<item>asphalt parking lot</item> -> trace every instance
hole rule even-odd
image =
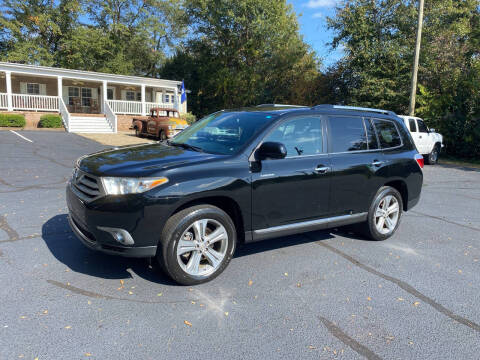
[[[146,260],[118,258],[89,251],[74,237],[68,226],[64,189],[75,159],[80,156],[103,148],[100,144],[76,135],[61,132],[19,131],[27,140],[9,131],[0,132],[0,359],[164,359],[256,359],[260,358],[311,359],[402,359],[417,358],[440,359],[479,359],[480,350],[480,170],[450,166],[426,166],[422,198],[418,206],[404,215],[400,228],[394,237],[384,242],[366,241],[342,230],[322,231],[257,243],[240,248],[226,271],[213,282],[193,287],[176,286],[158,270],[151,268]]]

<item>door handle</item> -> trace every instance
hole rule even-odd
[[[383,161],[375,160],[372,162],[372,165],[378,167],[382,165],[383,163]]]
[[[330,169],[330,167],[317,166],[314,171],[319,174],[326,174]]]
[[[420,135],[419,138],[420,139],[423,137]]]

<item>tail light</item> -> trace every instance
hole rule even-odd
[[[417,153],[414,158],[415,158],[416,161],[420,168],[423,169],[424,167],[424,157],[421,155]]]

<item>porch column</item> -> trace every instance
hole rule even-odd
[[[9,71],[5,71],[6,77],[6,81],[7,99],[7,107],[8,111],[13,111],[12,92],[11,76],[11,72]]]
[[[107,102],[108,98],[107,92],[108,86],[107,82],[105,79],[102,84],[102,104],[101,108],[103,113],[105,113],[105,103]]]
[[[141,86],[141,108],[142,116],[146,116],[147,114],[146,110],[145,97],[145,86],[143,83]]]
[[[174,91],[174,108],[178,111],[180,111],[179,107],[178,96],[178,86],[175,86]]]
[[[57,95],[59,99],[58,98],[59,103],[63,96],[63,86],[62,88],[63,82],[63,78],[60,76],[58,76],[57,79]],[[59,107],[60,109],[60,104]]]

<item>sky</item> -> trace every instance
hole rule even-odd
[[[324,68],[335,63],[342,55],[342,50],[332,50],[328,43],[332,41],[334,35],[332,31],[328,30],[326,19],[329,16],[333,16],[335,12],[335,6],[340,0],[287,0],[287,2],[293,5],[294,10],[297,14],[300,25],[300,31],[304,38],[304,41],[310,45],[317,54],[321,60]]]

